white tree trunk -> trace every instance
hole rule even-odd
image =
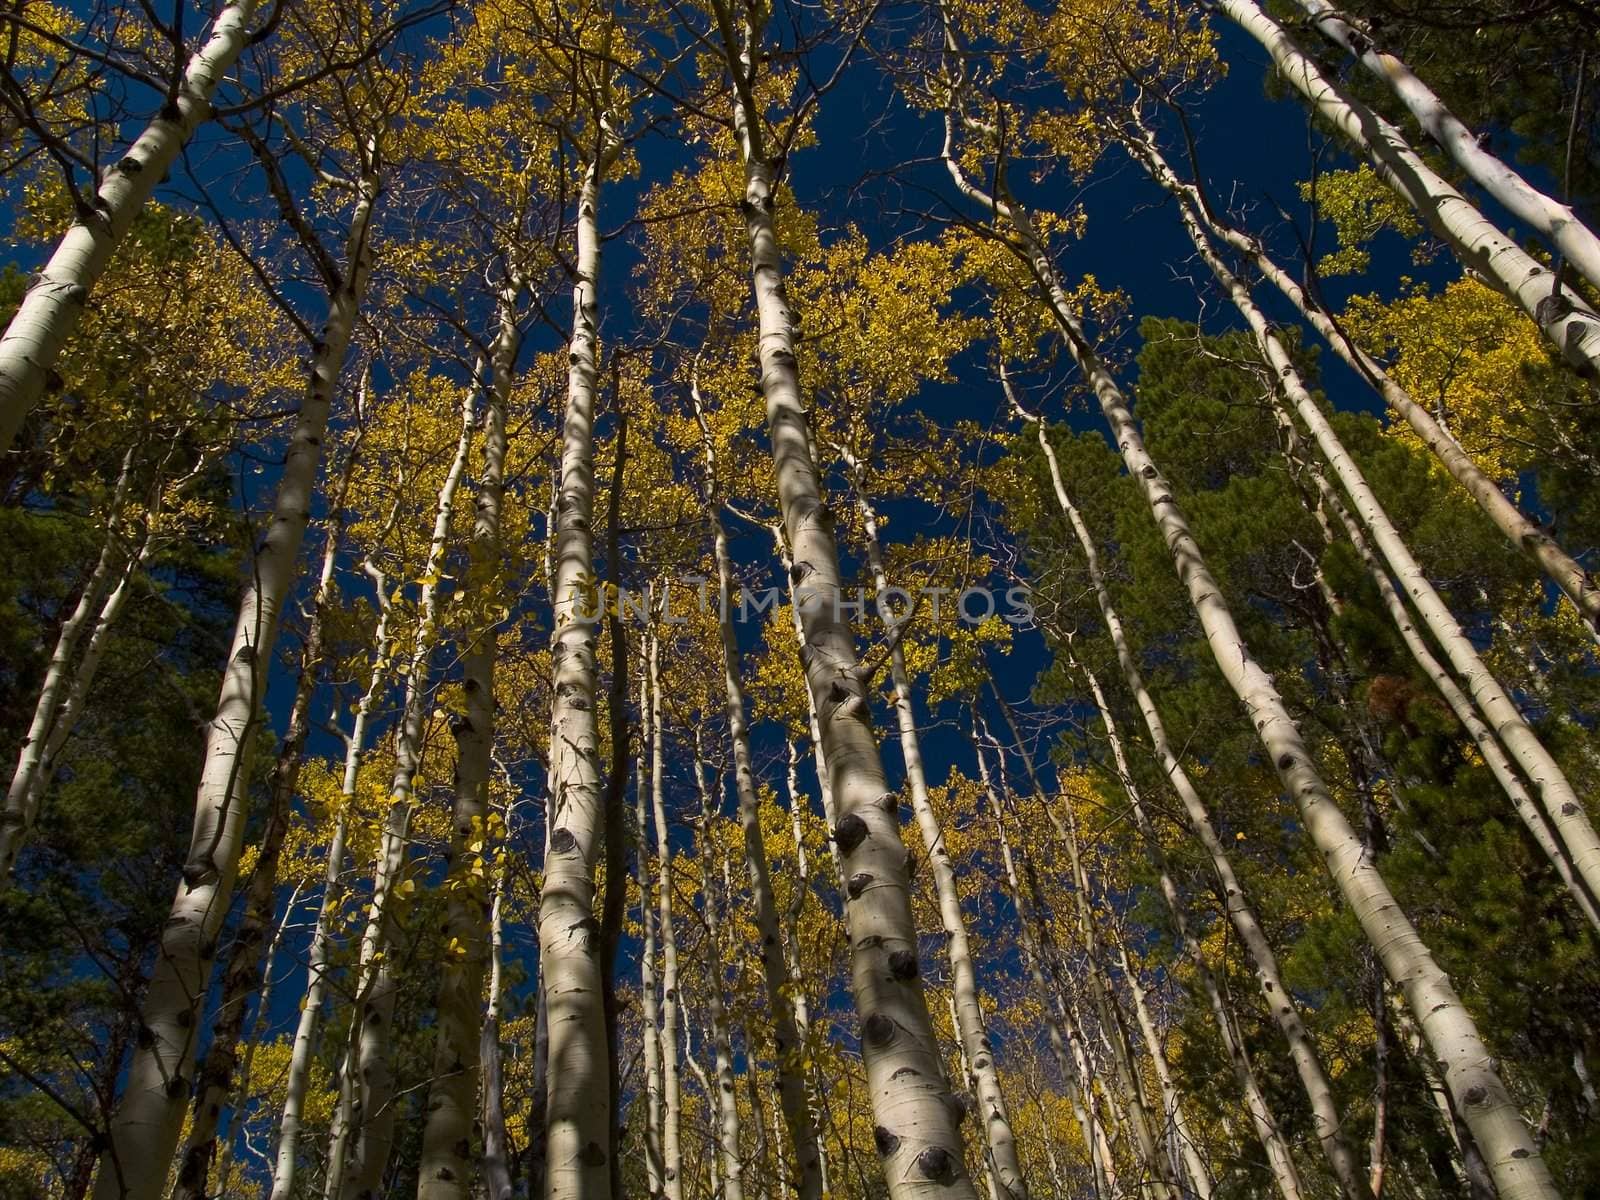
[[[261,0],[235,0],[217,15],[205,44],[189,59],[176,93],[115,165],[103,172],[101,184],[89,203],[92,211],[81,215],[37,274],[0,340],[0,452],[8,452],[25,418],[40,399],[60,351],[76,327],[92,291],[123,237],[198,126],[209,118],[214,90],[248,43],[248,26]]]
[[[1197,789],[1172,747],[1161,715],[1144,682],[1103,574],[1095,541],[1066,488],[1058,460],[1043,422],[1025,412],[1012,396],[1013,405],[1024,419],[1038,421],[1037,434],[1050,471],[1056,500],[1079,542],[1108,634],[1113,643],[1124,680],[1139,709],[1161,767],[1183,807],[1192,830],[1209,857],[1224,899],[1227,915],[1255,965],[1256,977],[1268,1010],[1284,1036],[1311,1109],[1321,1148],[1349,1196],[1360,1197],[1359,1174],[1352,1149],[1342,1134],[1343,1118],[1334,1101],[1332,1087],[1293,997],[1285,987],[1271,945],[1241,885]],[[1226,1011],[1215,1009],[1220,1025],[1226,1023]]]
[[[714,0],[725,62],[734,87],[734,128],[744,168],[743,210],[750,247],[753,291],[758,315],[760,372],[779,501],[793,558],[798,612],[806,634],[802,659],[818,719],[839,817],[833,831],[845,869],[852,984],[884,1176],[893,1200],[977,1200],[965,1166],[960,1132],[919,978],[918,939],[910,904],[907,851],[900,837],[897,796],[890,790],[870,723],[869,700],[849,630],[838,613],[839,568],[831,518],[823,507],[800,387],[793,320],[785,295],[781,254],[774,219],[776,173],[762,146],[762,115],[754,97],[761,30],[741,23],[742,37],[725,0]]]
[[[488,950],[487,824],[491,759],[495,736],[494,677],[498,623],[493,615],[499,596],[502,565],[501,521],[507,441],[506,416],[520,339],[516,318],[519,283],[506,281],[497,298],[498,334],[490,352],[491,378],[485,389],[482,468],[479,472],[467,578],[458,599],[474,617],[462,636],[464,712],[453,726],[458,751],[446,906],[447,952],[440,968],[434,1062],[419,1168],[418,1200],[465,1200],[472,1178],[471,1144],[479,1090],[483,973]]]
[[[245,825],[250,761],[283,606],[290,594],[306,527],[332,399],[370,273],[368,231],[377,197],[376,180],[364,181],[351,218],[347,246],[347,269],[342,285],[330,298],[330,311],[314,355],[310,379],[278,483],[273,512],[255,551],[224,674],[217,710],[208,732],[190,848],[143,1008],[143,1026],[147,1033],[130,1066],[125,1091],[110,1123],[110,1146],[101,1158],[95,1200],[147,1200],[160,1192],[179,1135],[195,1053],[200,1011],[209,988],[217,939],[236,875]]]
[[[697,726],[694,770],[702,801],[699,851],[702,902],[706,929],[707,1011],[714,1056],[715,1084],[705,1081],[707,1095],[716,1110],[716,1131],[723,1162],[723,1200],[743,1200],[743,1166],[739,1150],[740,1122],[737,1103],[732,1043],[724,1003],[724,966],[721,948],[721,920],[712,862],[716,805],[704,769],[701,746],[701,733]],[[780,993],[768,998],[773,1016],[780,1020],[790,1009]],[[715,1196],[715,1160],[712,1156],[713,1182],[712,1192]],[[805,1099],[802,1081],[801,1101]]]
[[[746,871],[750,882],[764,986],[773,1027],[775,1062],[785,1127],[795,1153],[796,1185],[800,1200],[819,1200],[822,1195],[817,1131],[809,1108],[806,1084],[806,1047],[797,1028],[795,1007],[783,994],[791,976],[784,954],[761,822],[761,807],[752,755],[741,669],[741,656],[731,610],[734,582],[732,558],[720,511],[715,446],[696,384],[691,389],[702,434],[706,466],[705,504],[712,533],[718,576],[718,609],[728,721]],[[738,1177],[729,1169],[730,1185]]]
[[[858,506],[863,520],[865,546],[877,596],[877,608],[890,648],[890,663],[900,741],[913,809],[932,873],[951,972],[952,999],[963,1057],[966,1062],[991,1165],[1001,1189],[1015,1200],[1026,1200],[1029,1194],[987,1030],[955,873],[940,824],[929,797],[910,682],[904,658],[901,622],[888,603],[889,583],[879,538],[876,512],[864,487],[862,464],[841,449],[854,478]]]
[[[1388,84],[1429,137],[1473,180],[1515,217],[1537,230],[1593,287],[1600,288],[1600,239],[1581,222],[1571,207],[1532,186],[1517,170],[1487,150],[1486,146],[1402,60],[1377,48],[1369,34],[1352,26],[1336,8],[1322,0],[1297,0],[1298,5],[1324,35],[1354,55],[1372,75]]]
[[[1301,53],[1283,28],[1251,0],[1218,0],[1218,7],[1266,48],[1280,74],[1309,101],[1315,110],[1368,156],[1378,176],[1415,209],[1424,221],[1452,246],[1464,266],[1480,274],[1522,308],[1570,363],[1589,379],[1600,377],[1600,317],[1571,290],[1554,297],[1552,272],[1517,245],[1458,191],[1430,169],[1398,129],[1328,80],[1310,59]]]
[[[1571,784],[1465,634],[1400,535],[1300,375],[1285,344],[1253,300],[1249,288],[1224,264],[1175,178],[1153,158],[1146,160],[1154,176],[1178,199],[1184,225],[1194,245],[1249,326],[1258,347],[1284,395],[1309,430],[1382,555],[1498,737],[1533,784],[1548,821],[1568,854],[1587,897],[1577,893],[1579,906],[1587,915],[1594,912],[1594,899],[1600,896],[1600,840]],[[1429,675],[1445,690],[1449,677],[1436,670]],[[1409,620],[1396,617],[1404,634]],[[1525,824],[1534,825],[1519,805]]]
[[[1354,343],[1334,317],[1312,300],[1298,282],[1267,253],[1261,240],[1229,224],[1213,208],[1197,184],[1180,181],[1161,154],[1148,130],[1139,122],[1139,133],[1123,142],[1131,154],[1171,190],[1175,185],[1212,233],[1253,261],[1264,277],[1304,316],[1333,350],[1403,418],[1447,471],[1468,493],[1511,544],[1529,556],[1560,589],[1592,631],[1600,632],[1600,593],[1589,573],[1537,523],[1528,517],[1472,459],[1449,432],[1379,362]]]
[[[597,210],[604,149],[586,169],[578,201],[576,265],[568,385],[555,542],[552,645],[553,693],[548,825],[553,831],[539,910],[540,970],[549,1014],[548,1171],[545,1190],[548,1200],[600,1200],[609,1195],[608,1143],[610,1106],[598,923],[594,915],[595,865],[604,837],[604,801],[595,710],[598,674],[595,651],[599,610],[593,584],[593,429],[595,405],[598,276],[600,256]]]
[[[102,549],[72,611],[63,619],[6,795],[4,811],[0,819],[0,879],[9,879],[19,852],[36,821],[46,750],[62,709],[74,684],[72,665],[92,614],[101,606],[108,589],[119,575],[131,574],[132,564],[123,540],[123,516],[137,445],[126,451],[107,509]]]
[[[636,835],[635,876],[640,898],[640,918],[642,946],[640,957],[642,1034],[645,1077],[645,1126],[643,1132],[648,1199],[654,1200],[662,1194],[661,1111],[661,1048],[655,963],[657,946],[655,913],[652,901],[652,876],[649,868],[647,791],[651,779],[645,749],[654,739],[648,673],[645,669],[641,674],[639,706],[642,718],[641,748],[636,760]]]
[[[664,736],[659,671],[659,642],[652,632],[649,643],[648,668],[651,695],[652,755],[651,787],[658,873],[657,892],[659,933],[662,945],[661,1014],[663,1192],[668,1200],[683,1200],[683,1165],[681,1147],[682,1118],[677,1031],[679,1005],[677,947],[673,908],[673,859],[665,801],[664,760]]]

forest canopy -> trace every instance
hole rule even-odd
[[[0,745],[10,774],[0,828],[0,1200],[1244,1200],[1571,1200],[1600,1193],[1600,587],[1600,13],[1579,0],[618,0],[19,0],[0,13],[0,218]]]

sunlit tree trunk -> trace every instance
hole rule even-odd
[[[349,225],[345,276],[330,297],[330,311],[313,357],[310,379],[278,481],[273,511],[256,545],[224,673],[217,710],[208,732],[189,850],[143,1008],[144,1038],[130,1066],[122,1101],[114,1114],[96,1185],[96,1200],[148,1200],[162,1189],[179,1135],[193,1068],[200,1011],[209,988],[217,940],[235,880],[246,822],[251,760],[283,605],[291,593],[310,509],[331,404],[371,268],[368,233],[378,195],[377,181],[369,177],[361,183]]]
[[[551,1200],[597,1200],[610,1194],[610,1170],[607,1152],[611,1102],[599,946],[600,929],[594,913],[595,867],[604,838],[604,800],[596,719],[598,668],[595,654],[599,608],[593,585],[593,447],[600,240],[597,222],[600,185],[609,151],[602,144],[585,170],[577,208],[577,248],[567,396],[554,551],[552,650],[553,691],[548,823],[552,831],[539,910],[540,973],[550,1020],[546,1196]]]
[[[661,1004],[662,1132],[663,1190],[668,1200],[683,1200],[683,1166],[681,1145],[682,1105],[677,1029],[679,1005],[677,943],[673,907],[673,854],[665,805],[664,738],[659,671],[659,642],[654,634],[650,635],[648,669],[651,697],[651,793],[657,861],[658,930],[662,947]]]
[[[271,790],[254,869],[248,881],[243,911],[222,978],[222,994],[209,1046],[198,1073],[189,1130],[182,1149],[174,1200],[207,1200],[219,1118],[233,1091],[240,1037],[250,1000],[261,987],[265,969],[262,962],[263,942],[273,921],[281,853],[293,814],[292,809],[310,728],[310,707],[321,677],[324,654],[325,624],[337,595],[334,573],[342,538],[344,508],[359,449],[359,439],[347,455],[331,500],[327,534],[287,728],[271,778]]]
[[[249,27],[260,0],[236,0],[218,13],[205,44],[190,58],[174,93],[118,162],[103,173],[96,192],[33,281],[0,340],[0,454],[9,450],[25,418],[40,399],[61,349],[75,329],[95,285],[125,235],[196,129],[210,117],[212,96],[249,41]],[[160,1179],[142,1186],[161,1187]]]
[[[903,618],[897,618],[888,601],[890,586],[878,533],[877,514],[865,490],[862,464],[841,450],[853,474],[858,505],[863,521],[865,546],[877,596],[877,607],[890,648],[890,663],[901,748],[915,816],[932,873],[951,972],[952,995],[963,1056],[967,1063],[989,1157],[1003,1192],[1019,1200],[1026,1200],[1028,1192],[985,1020],[954,869],[939,821],[928,793],[910,681],[901,644]]]
[[[917,932],[911,910],[906,852],[898,826],[898,799],[888,786],[870,723],[869,703],[850,632],[838,614],[839,567],[831,520],[822,504],[798,377],[793,320],[785,294],[781,254],[774,219],[776,172],[763,144],[762,115],[755,98],[761,35],[759,9],[744,10],[738,23],[725,0],[713,0],[724,60],[733,84],[735,134],[744,168],[743,212],[749,241],[753,289],[758,316],[760,373],[779,500],[793,557],[798,611],[806,632],[802,658],[825,746],[838,820],[833,831],[845,869],[852,985],[875,1120],[875,1137],[890,1195],[975,1200],[976,1193],[967,1175],[959,1130],[920,982]]]
[[[1251,0],[1218,0],[1217,7],[1265,47],[1280,75],[1306,98],[1317,112],[1367,155],[1379,177],[1416,210],[1426,224],[1447,241],[1465,266],[1478,273],[1520,307],[1536,323],[1565,358],[1589,378],[1600,377],[1600,317],[1574,292],[1554,293],[1552,273],[1491,222],[1468,200],[1430,168],[1398,129],[1326,78],[1309,58],[1302,54],[1283,28]]]
[[[761,820],[761,807],[751,750],[740,654],[732,613],[734,574],[727,534],[721,517],[715,445],[696,382],[691,389],[701,430],[706,465],[705,504],[711,529],[718,574],[718,619],[723,661],[726,705],[745,862],[759,941],[759,954],[775,1046],[775,1064],[786,1130],[795,1154],[799,1200],[819,1200],[822,1194],[817,1133],[808,1102],[805,1073],[807,1050],[797,1027],[795,1006],[783,994],[791,975],[785,961]],[[730,1186],[737,1183],[737,1173],[728,1170]]]
[[[341,1085],[349,1099],[345,1146],[338,1183],[340,1200],[366,1200],[379,1194],[393,1144],[396,1115],[390,1029],[397,997],[395,966],[404,899],[395,893],[409,871],[409,831],[415,805],[414,784],[421,762],[441,604],[440,592],[455,506],[473,442],[478,408],[478,379],[465,389],[457,444],[436,497],[435,516],[419,588],[417,620],[406,678],[405,696],[395,740],[395,764],[374,876],[372,901],[362,940],[349,1060]]]
[[[135,444],[126,451],[107,508],[102,548],[74,606],[62,622],[8,789],[0,825],[0,879],[9,879],[18,854],[36,819],[47,746],[73,683],[73,665],[79,645],[116,578],[130,570],[129,555],[124,543],[124,511],[133,474],[133,459],[143,446]]]
[[[462,647],[464,710],[452,727],[458,751],[446,902],[446,955],[440,967],[433,1071],[419,1167],[418,1200],[463,1200],[472,1180],[471,1141],[479,1091],[483,972],[488,949],[488,801],[495,731],[494,682],[502,558],[501,521],[507,441],[507,410],[520,338],[515,316],[519,282],[505,281],[497,297],[498,333],[489,354],[490,378],[485,388],[482,463],[478,478],[467,577],[457,599],[469,614]]]
[[[661,1047],[655,966],[657,953],[656,920],[652,899],[652,879],[649,867],[649,816],[646,798],[651,776],[646,754],[653,741],[654,722],[650,699],[648,668],[641,670],[639,706],[643,726],[640,751],[637,757],[635,800],[637,839],[635,850],[635,874],[640,900],[640,919],[642,947],[640,955],[640,985],[645,1092],[645,1122],[643,1138],[648,1196],[653,1200],[662,1194],[661,1109]]]
[[[712,869],[716,804],[704,769],[701,732],[697,726],[694,771],[702,802],[698,856],[700,862],[701,892],[706,930],[707,1014],[715,1067],[715,1083],[707,1081],[707,1097],[716,1112],[717,1141],[722,1153],[723,1200],[743,1200],[743,1169],[740,1153],[740,1122],[736,1094],[732,1043],[723,999],[724,969],[721,947],[721,922],[718,893]],[[790,1011],[780,992],[770,999],[776,1019]],[[712,1195],[718,1190],[713,1180]],[[802,1081],[801,1100],[805,1100]]]
[[[1001,854],[1005,890],[1017,915],[1017,930],[1022,944],[1024,961],[1041,1012],[1044,1017],[1050,1045],[1081,1132],[1096,1183],[1097,1195],[1114,1198],[1123,1195],[1116,1163],[1104,1129],[1095,1112],[1093,1073],[1073,1028],[1062,1018],[1059,1001],[1045,973],[1044,949],[1037,931],[1037,918],[1021,886],[1011,845],[1005,827],[1004,806],[989,769],[983,747],[973,742],[980,777]],[[987,740],[987,733],[975,712],[975,734]]]
[[[1448,109],[1443,100],[1400,59],[1379,49],[1368,32],[1355,27],[1335,7],[1322,0],[1297,0],[1297,4],[1324,35],[1354,55],[1372,75],[1386,83],[1435,144],[1511,215],[1535,229],[1592,286],[1600,289],[1600,239],[1580,221],[1573,209],[1534,187],[1515,169],[1487,149],[1487,144]]]
[[[1570,858],[1581,885],[1574,893],[1580,907],[1592,921],[1600,891],[1600,840],[1571,784],[1465,634],[1402,538],[1323,411],[1306,386],[1284,342],[1255,303],[1248,287],[1224,263],[1172,174],[1150,159],[1151,172],[1176,195],[1185,227],[1196,248],[1251,329],[1256,344],[1284,396],[1307,427],[1383,557],[1499,739],[1533,783],[1544,814]],[[1441,671],[1429,675],[1443,687],[1450,682]],[[1396,616],[1403,632],[1410,619]],[[1533,815],[1518,808],[1527,825]]]
[[[504,910],[510,868],[504,858],[509,852],[509,829],[500,849],[501,861],[496,864],[496,882],[490,917],[490,976],[479,1050],[482,1078],[480,1111],[483,1130],[483,1181],[486,1200],[512,1200],[514,1193],[504,1101],[504,1080],[500,1039],[500,1025],[503,1006]]]
[[[1301,313],[1333,350],[1403,418],[1451,476],[1462,486],[1511,544],[1530,557],[1563,592],[1592,631],[1600,632],[1600,593],[1587,572],[1542,526],[1525,514],[1475,462],[1450,433],[1379,362],[1358,346],[1337,320],[1267,253],[1263,241],[1229,223],[1217,212],[1198,183],[1180,181],[1160,153],[1148,129],[1138,122],[1137,135],[1126,139],[1127,149],[1166,186],[1180,196],[1211,232],[1253,262],[1267,280]]]
[[[1294,999],[1284,985],[1274,951],[1240,882],[1202,799],[1170,743],[1163,718],[1147,688],[1108,587],[1094,539],[1070,495],[1044,423],[1026,412],[1012,395],[1013,406],[1025,420],[1038,421],[1036,432],[1049,469],[1057,502],[1079,542],[1102,615],[1125,682],[1139,710],[1160,765],[1182,805],[1193,832],[1209,858],[1223,896],[1226,914],[1251,958],[1264,1001],[1289,1046],[1290,1055],[1308,1099],[1322,1149],[1344,1187],[1355,1187],[1351,1200],[1362,1200],[1353,1152],[1341,1131],[1344,1120],[1335,1102],[1332,1087]],[[1269,1132],[1277,1138],[1276,1125],[1263,1107],[1260,1115],[1269,1121]],[[1227,1023],[1226,1009],[1214,1009],[1220,1027]],[[1155,845],[1153,829],[1146,836],[1148,845]],[[1274,1151],[1275,1162],[1287,1161]]]
[[[1248,712],[1260,740],[1333,879],[1392,978],[1401,987],[1490,1166],[1504,1200],[1552,1200],[1555,1195],[1548,1171],[1504,1084],[1468,1010],[1399,905],[1366,848],[1334,800],[1272,678],[1254,658],[1166,480],[1148,452],[1122,392],[1094,350],[1030,220],[1012,198],[990,195],[969,180],[952,153],[954,118],[947,123],[946,164],[962,193],[983,204],[1012,229],[1071,357],[1090,383],[1129,473],[1142,490],[1221,673]],[[1242,0],[1220,0],[1229,9]]]

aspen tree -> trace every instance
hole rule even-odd
[[[1066,487],[1061,467],[1043,421],[1023,409],[1002,372],[1002,382],[1014,409],[1024,420],[1035,423],[1038,440],[1049,469],[1054,495],[1080,546],[1101,613],[1127,687],[1140,712],[1161,768],[1181,803],[1190,826],[1207,855],[1223,895],[1225,911],[1250,956],[1263,999],[1285,1039],[1312,1112],[1322,1150],[1343,1186],[1361,1196],[1359,1176],[1355,1172],[1353,1153],[1341,1131],[1345,1122],[1334,1101],[1332,1086],[1293,997],[1284,984],[1274,952],[1249,897],[1245,893],[1202,798],[1170,742],[1161,713],[1144,682],[1135,653],[1110,594],[1095,540]],[[1215,1010],[1220,1028],[1225,1022],[1225,1013]],[[1133,809],[1142,825],[1143,805]],[[1147,834],[1147,846],[1159,845]]]
[[[1377,174],[1449,244],[1466,267],[1481,274],[1532,318],[1569,363],[1590,379],[1600,377],[1600,318],[1579,295],[1552,290],[1553,273],[1524,251],[1427,165],[1398,129],[1328,79],[1298,48],[1283,28],[1251,0],[1218,0],[1218,7],[1267,50],[1277,70],[1325,118],[1369,158]]]
[[[337,596],[334,574],[343,528],[345,507],[362,437],[359,428],[348,451],[330,502],[330,518],[286,732],[271,777],[271,791],[255,865],[246,889],[245,906],[222,978],[222,996],[207,1052],[198,1072],[189,1129],[180,1156],[174,1200],[204,1200],[208,1193],[219,1118],[233,1091],[238,1047],[251,994],[260,989],[266,976],[261,944],[271,923],[275,906],[279,865],[310,728],[310,709],[323,667],[326,622]],[[364,372],[360,394],[366,393],[367,377]]]
[[[777,1073],[786,1131],[794,1150],[799,1200],[819,1200],[822,1194],[817,1133],[808,1103],[805,1074],[806,1046],[798,1027],[798,1007],[806,1003],[801,995],[791,1003],[783,994],[791,976],[784,955],[761,823],[760,800],[756,788],[738,642],[732,619],[733,569],[727,534],[722,519],[715,440],[695,378],[690,385],[704,450],[704,500],[718,574],[718,617],[726,697],[725,709],[733,755],[735,784],[747,875],[750,881],[763,981],[773,1028]]]
[[[348,1093],[348,1123],[343,1131],[346,1142],[338,1183],[340,1200],[365,1200],[379,1193],[392,1149],[396,1114],[393,1099],[395,1081],[389,1053],[397,984],[393,960],[399,944],[401,898],[396,895],[409,870],[409,832],[415,807],[414,788],[421,762],[433,660],[439,637],[440,593],[456,501],[474,440],[482,378],[481,364],[472,382],[463,389],[458,440],[436,496],[434,520],[419,586],[416,623],[408,665],[404,699],[395,734],[394,769],[374,875],[372,900],[360,950],[360,968],[349,1054],[341,1090]]]
[[[504,1002],[504,913],[509,877],[510,837],[509,822],[504,822],[506,830],[495,866],[495,885],[490,915],[489,983],[480,1043],[479,1057],[482,1080],[480,1113],[484,1144],[482,1167],[484,1190],[488,1200],[512,1200],[514,1193],[504,1102],[504,1081],[501,1045],[501,1021]]]
[[[743,213],[749,238],[753,287],[759,322],[761,378],[778,492],[796,580],[796,606],[805,631],[804,664],[826,751],[838,816],[833,835],[848,875],[846,919],[850,934],[853,988],[875,1118],[875,1136],[891,1197],[976,1197],[965,1167],[955,1103],[944,1080],[919,977],[917,937],[909,901],[907,854],[898,829],[898,799],[887,785],[849,630],[838,616],[839,570],[831,519],[822,505],[800,390],[792,316],[785,298],[782,263],[773,217],[777,179],[755,95],[765,15],[753,9],[738,14],[723,0],[712,0],[722,57],[732,83],[734,132],[744,170]]]
[[[1387,85],[1433,142],[1448,154],[1451,160],[1513,216],[1534,228],[1590,285],[1600,288],[1600,240],[1577,216],[1572,208],[1534,187],[1525,177],[1486,148],[1485,142],[1452,113],[1436,93],[1399,58],[1378,48],[1371,31],[1357,28],[1346,15],[1324,0],[1295,0],[1318,31],[1356,57],[1367,71]],[[1559,284],[1552,298],[1560,303]]]
[[[868,560],[877,596],[877,607],[887,640],[900,742],[915,815],[932,872],[952,977],[952,997],[963,1056],[969,1069],[988,1152],[1000,1186],[1006,1195],[1025,1200],[1028,1194],[984,1016],[954,869],[939,821],[928,794],[910,682],[901,641],[905,617],[897,617],[888,601],[890,586],[879,537],[877,515],[866,489],[862,463],[841,448],[840,452],[852,474]]]
[[[1502,1195],[1510,1200],[1555,1196],[1547,1170],[1496,1069],[1471,1016],[1394,897],[1356,833],[1337,806],[1275,684],[1251,654],[1166,482],[1147,451],[1121,390],[1092,347],[1027,216],[1011,197],[990,196],[972,183],[949,153],[954,117],[947,118],[947,165],[964,194],[980,202],[1015,231],[1070,355],[1090,381],[1124,463],[1144,494],[1224,677],[1249,712],[1260,739],[1336,883],[1395,982],[1402,987],[1480,1144],[1484,1146]]]
[[[454,724],[457,758],[449,875],[446,879],[448,944],[439,982],[434,1070],[420,1164],[419,1200],[460,1200],[471,1183],[470,1139],[478,1093],[482,977],[488,938],[485,917],[491,757],[495,731],[494,686],[499,588],[502,560],[501,527],[507,435],[507,410],[520,341],[516,309],[521,280],[503,280],[496,299],[498,330],[489,355],[490,379],[484,390],[482,466],[478,476],[467,579],[461,597],[470,614],[462,648],[464,709]]]
[[[1512,545],[1530,557],[1572,603],[1582,620],[1593,630],[1600,631],[1600,594],[1589,574],[1542,526],[1525,514],[1479,466],[1425,406],[1395,380],[1392,374],[1353,340],[1339,322],[1268,254],[1261,240],[1220,216],[1199,183],[1180,180],[1161,156],[1150,131],[1134,113],[1133,132],[1123,143],[1134,157],[1149,160],[1162,175],[1170,175],[1208,231],[1254,263],[1263,276],[1300,312],[1330,347],[1402,417],[1451,476],[1462,486]]]
[[[355,705],[350,732],[344,735],[345,752],[339,804],[328,846],[322,898],[308,953],[308,982],[295,1034],[285,1087],[285,1099],[280,1116],[270,1200],[288,1200],[293,1195],[298,1169],[298,1151],[301,1126],[322,1013],[330,983],[334,930],[343,899],[342,878],[348,830],[371,713],[388,677],[393,643],[391,598],[385,573],[368,556],[362,568],[373,584],[378,616],[372,639],[371,663],[367,686]],[[398,498],[391,511],[391,523],[399,516]]]
[[[683,1164],[681,1147],[682,1095],[679,1075],[678,1032],[679,993],[677,944],[673,908],[673,857],[665,806],[664,737],[659,660],[659,639],[653,631],[649,640],[647,673],[650,687],[651,725],[651,795],[658,870],[657,886],[658,927],[662,948],[661,1005],[662,1115],[662,1185],[667,1200],[683,1200]]]
[[[652,881],[649,869],[647,792],[651,777],[645,749],[653,744],[654,727],[647,668],[641,668],[639,706],[642,722],[641,741],[635,769],[635,809],[637,838],[635,844],[635,877],[640,899],[640,923],[642,930],[642,948],[639,956],[643,1054],[645,1077],[645,1122],[643,1137],[648,1195],[653,1200],[662,1194],[661,1109],[661,1048],[656,977],[656,918],[652,900]]]
[[[142,1011],[149,1037],[132,1060],[124,1096],[113,1118],[96,1185],[96,1200],[145,1200],[158,1192],[180,1131],[185,1095],[196,1049],[195,1030],[213,966],[216,938],[228,907],[244,834],[250,759],[282,609],[290,591],[306,525],[331,404],[371,271],[370,233],[380,189],[376,145],[368,144],[349,219],[344,275],[329,292],[329,311],[314,354],[308,387],[297,418],[267,527],[254,553],[250,580],[242,600],[215,716],[209,728],[191,846]]]
[[[1577,795],[1558,764],[1528,724],[1521,711],[1478,654],[1409,549],[1303,381],[1283,341],[1254,302],[1248,287],[1222,261],[1173,175],[1157,157],[1144,160],[1153,177],[1179,200],[1180,214],[1192,242],[1251,329],[1256,344],[1282,392],[1313,437],[1383,557],[1503,745],[1532,782],[1547,821],[1558,837],[1587,896],[1578,898],[1579,907],[1590,913],[1600,892],[1600,840]]]
[[[1017,914],[1018,931],[1024,951],[1025,965],[1047,1027],[1050,1045],[1068,1092],[1092,1168],[1098,1193],[1115,1197],[1122,1195],[1116,1162],[1096,1111],[1093,1076],[1075,1030],[1064,1018],[1058,998],[1045,975],[1046,965],[1035,912],[1021,887],[1011,845],[1006,834],[1002,800],[990,773],[982,742],[988,742],[997,756],[997,767],[1003,768],[998,745],[992,742],[974,704],[974,750],[982,787],[1001,854],[1004,884]]]
[[[715,1065],[715,1084],[703,1081],[708,1098],[714,1096],[717,1139],[723,1157],[723,1200],[743,1200],[743,1168],[740,1156],[740,1121],[736,1098],[732,1044],[723,1001],[724,967],[720,943],[722,922],[718,911],[719,901],[711,864],[716,806],[704,767],[701,731],[696,727],[694,772],[702,803],[697,854],[700,861],[701,893],[706,928],[707,1012]],[[779,993],[773,1006],[773,1017],[780,1020],[788,1008]],[[713,1183],[712,1194],[718,1190]]]
[[[9,450],[26,417],[44,393],[53,366],[79,320],[95,286],[123,238],[198,127],[211,117],[211,98],[250,40],[249,28],[260,0],[235,0],[218,13],[204,44],[191,56],[163,106],[115,165],[104,172],[92,201],[64,237],[34,279],[0,339],[0,453]]]
[[[594,901],[594,867],[604,838],[602,786],[595,710],[598,681],[593,563],[593,451],[600,244],[597,220],[601,181],[616,148],[602,115],[595,128],[577,200],[577,255],[574,274],[572,327],[568,348],[570,366],[554,541],[555,571],[551,652],[553,674],[549,816],[551,835],[539,912],[540,973],[549,1012],[550,1060],[561,1067],[550,1074],[546,1195],[552,1200],[594,1200],[609,1193],[608,1133],[611,1102],[604,1051],[606,1042]]]

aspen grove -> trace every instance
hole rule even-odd
[[[8,246],[0,282],[0,737],[9,774],[0,822],[0,1200],[1575,1200],[1600,1194],[1600,315],[1600,11],[1583,0],[202,0],[16,0],[0,11],[0,165]]]

